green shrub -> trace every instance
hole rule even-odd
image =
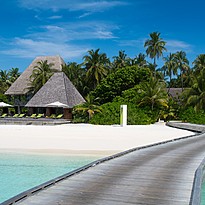
[[[103,111],[100,113],[96,113],[90,121],[91,124],[109,125],[116,124],[120,124],[120,103],[107,103],[101,106]]]
[[[100,113],[95,114],[91,120],[90,119],[90,123],[94,124],[107,125],[120,124],[120,105],[122,105],[122,103],[120,102],[114,102],[110,103],[107,103],[102,105],[102,112]],[[144,110],[139,108],[134,104],[128,104],[128,124],[130,125],[149,124],[153,121],[151,117],[148,116]]]
[[[0,101],[2,101],[6,103],[8,103],[8,97],[5,95],[1,93],[0,94]]]
[[[72,113],[73,117],[72,122],[75,123],[88,123],[89,121],[87,113],[80,112],[74,111]]]
[[[128,124],[131,125],[142,125],[151,124],[152,122],[152,117],[146,114],[146,111],[137,107],[137,106],[133,104],[129,104],[128,107]]]
[[[185,110],[181,110],[179,114],[179,119],[183,121],[183,122],[187,122],[197,124],[205,124],[205,112],[202,110],[201,110],[197,112],[195,111],[193,107],[190,107]]]

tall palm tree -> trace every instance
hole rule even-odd
[[[205,70],[205,54],[201,54],[198,56],[197,57],[194,61],[193,63],[194,67],[194,72],[197,74],[199,74],[201,70]]]
[[[49,62],[46,60],[45,61],[41,61],[37,62],[37,65],[35,66],[31,76],[30,77],[31,84],[30,90],[34,92],[35,93],[43,86],[52,75],[55,71],[52,67],[55,64],[51,63],[47,63]]]
[[[88,51],[88,55],[83,56],[85,68],[87,72],[86,71],[86,76],[87,80],[91,83],[91,89],[94,89],[107,74],[108,73],[107,69],[108,65],[110,62],[105,53],[99,53],[100,48],[94,51],[93,49]]]
[[[174,54],[174,59],[180,72],[181,80],[182,92],[184,89],[184,83],[183,79],[188,72],[190,68],[189,67],[189,62],[186,56],[186,53],[183,51],[179,51]]]
[[[163,51],[166,51],[165,44],[166,46],[166,42],[161,39],[163,38],[160,38],[160,33],[158,32],[154,32],[150,33],[150,39],[146,40],[144,46],[144,47],[148,48],[146,50],[147,55],[152,59],[154,59],[154,63],[155,69],[157,65],[156,64],[156,59],[157,59],[163,55]]]
[[[168,56],[163,58],[163,59],[165,62],[164,66],[163,66],[165,70],[165,74],[169,76],[169,79],[171,81],[168,81],[171,82],[172,79],[172,75],[177,75],[177,64],[174,58],[175,56],[174,54],[170,53]],[[171,85],[171,83],[170,83],[169,83],[169,87],[168,92],[169,92]]]
[[[166,86],[164,82],[162,81],[161,81],[155,77],[150,77],[150,80],[147,82],[142,83],[141,88],[142,96],[143,96],[139,104],[140,105],[147,105],[151,107],[151,110],[155,109],[153,108],[156,107],[166,107],[168,106],[168,102],[167,100],[168,98],[166,90]]]

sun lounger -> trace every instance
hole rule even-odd
[[[17,117],[21,118],[25,116],[25,114],[19,114],[19,116]]]
[[[28,117],[33,118],[34,118],[38,115],[36,114],[32,114],[32,115]]]
[[[53,119],[57,117],[55,116],[57,115],[53,114],[49,117]]]
[[[38,118],[44,117],[44,114],[39,114],[35,117]]]
[[[4,118],[8,116],[8,114],[2,114],[0,117],[3,118]]]
[[[19,116],[19,114],[14,114],[15,115],[11,116],[15,118]]]
[[[56,118],[57,119],[59,119],[63,117],[63,114],[59,114]]]

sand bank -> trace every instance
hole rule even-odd
[[[163,123],[157,123],[153,125],[141,125],[121,127],[119,126],[103,126],[83,124],[70,124],[54,126],[43,126],[21,125],[0,125],[0,151],[23,151],[28,152],[63,154],[67,153],[70,154],[91,154],[108,155],[112,154],[133,148],[159,142],[194,134],[188,131],[168,127]]]

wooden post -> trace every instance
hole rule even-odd
[[[64,119],[72,120],[72,109],[70,108],[65,108],[63,109],[64,115]]]
[[[51,107],[47,107],[46,110],[46,116],[49,116],[47,117],[51,116],[52,112],[52,108]]]
[[[30,107],[28,109],[28,114],[30,115],[34,114],[34,108]]]

